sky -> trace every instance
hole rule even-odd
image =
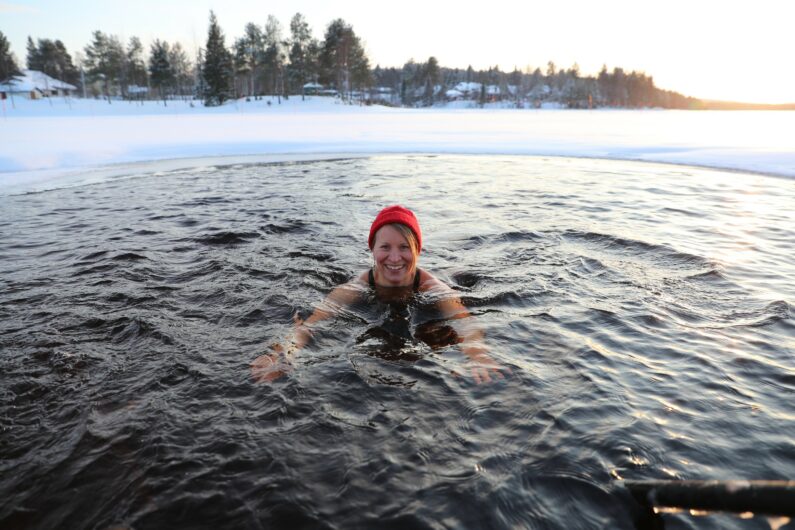
[[[206,39],[209,11],[214,10],[230,47],[249,21],[263,26],[269,14],[278,17],[288,35],[290,18],[297,12],[303,13],[316,37],[321,39],[328,23],[337,18],[345,19],[362,39],[372,64],[400,67],[410,59],[422,62],[435,55],[442,66],[481,69],[497,65],[504,71],[539,67],[545,71],[548,60],[565,69],[577,63],[583,75],[595,75],[603,65],[641,71],[653,76],[656,86],[698,98],[761,103],[795,103],[795,41],[792,37],[795,3],[791,0],[650,0],[642,3],[635,0],[510,0],[473,5],[457,0],[402,0],[390,2],[363,0],[265,2],[244,0],[0,0],[0,30],[6,35],[19,62],[24,66],[26,37],[61,39],[73,56],[88,44],[94,30],[116,35],[126,42],[132,35],[140,38],[146,47],[154,38],[183,44],[186,50],[195,51]]]

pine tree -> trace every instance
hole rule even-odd
[[[72,59],[61,40],[37,39],[37,44],[34,43],[31,37],[28,37],[27,48],[27,63],[28,69],[33,70],[40,71],[52,77],[69,83],[78,84],[78,72],[72,61]]]
[[[291,44],[289,58],[288,78],[292,94],[300,90],[303,100],[305,95],[303,86],[317,73],[317,51],[319,47],[316,41],[312,38],[309,26],[301,13],[296,13],[293,17],[290,24],[291,34]]]
[[[170,50],[167,42],[156,39],[152,44],[150,49],[149,68],[150,82],[158,91],[165,105],[170,88],[173,84],[175,76],[169,61],[169,54]]]
[[[344,97],[349,97],[354,85],[363,88],[371,83],[369,61],[358,37],[351,26],[341,19],[336,19],[328,25],[320,55],[321,77],[327,84],[333,84],[339,93]]]
[[[85,65],[92,81],[101,81],[109,104],[111,95],[116,93],[119,86],[124,84],[126,77],[124,72],[125,56],[124,50],[118,38],[112,35],[106,35],[100,31],[94,31],[92,42],[85,47]]]
[[[168,61],[171,67],[174,78],[173,83],[176,89],[177,93],[181,96],[189,95],[191,91],[192,80],[191,65],[187,55],[179,42],[177,42],[170,47],[168,55]]]
[[[129,85],[133,85],[137,87],[146,87],[148,84],[148,76],[147,67],[143,58],[143,47],[139,38],[134,36],[130,38],[125,54],[125,60],[127,67],[127,80]]]
[[[71,56],[67,51],[65,46],[61,40],[55,40],[54,42],[57,65],[61,80],[74,85],[79,85],[79,72],[72,60]]]
[[[26,65],[28,70],[40,70],[40,60],[38,54],[38,48],[35,44],[31,36],[28,36],[26,46],[26,50],[27,54],[26,59]]]
[[[231,97],[230,88],[232,69],[232,60],[230,52],[225,47],[223,34],[217,22],[215,14],[210,11],[210,22],[202,72],[205,83],[204,100],[207,106],[221,105]]]
[[[431,56],[425,66],[425,75],[426,79],[425,86],[425,95],[426,105],[433,105],[436,86],[440,83],[441,74],[438,61],[434,56]]]
[[[273,15],[269,15],[264,29],[263,38],[265,49],[263,60],[263,64],[266,70],[266,77],[272,94],[277,95],[280,104],[282,95],[284,95],[284,69],[287,58],[286,47],[285,43],[282,37],[282,27],[278,20]]]
[[[20,72],[15,59],[10,50],[10,45],[4,34],[0,30],[0,82],[5,81],[14,76],[20,74]]]
[[[265,54],[262,30],[255,23],[248,23],[245,27],[243,37],[236,40],[234,47],[234,66],[237,82],[240,86],[240,93],[249,96],[258,96],[261,92],[262,63]]]

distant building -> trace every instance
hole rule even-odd
[[[127,85],[127,95],[132,98],[138,98],[142,99],[146,97],[149,92],[149,88],[144,86],[132,85]]]
[[[309,95],[315,95],[322,91],[325,87],[319,83],[310,82],[303,85],[304,94]]]
[[[457,91],[456,97],[460,99],[476,99],[480,96],[482,84],[481,83],[473,82],[460,82],[455,86],[453,90]]]
[[[21,75],[16,76],[5,82],[0,85],[0,92],[10,94],[17,95],[31,99],[38,99],[42,97],[61,96],[67,96],[72,94],[78,87],[51,77],[43,72],[32,70],[22,70]]]
[[[450,89],[445,92],[446,97],[450,101],[456,101],[460,100],[465,99],[465,95],[462,91],[455,89]]]
[[[391,87],[377,86],[378,87],[373,87],[365,94],[366,100],[373,102],[379,102],[393,104],[397,104],[397,95]]]

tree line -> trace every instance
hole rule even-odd
[[[656,87],[651,76],[635,71],[627,72],[618,66],[609,71],[604,65],[597,76],[582,76],[577,63],[568,69],[559,69],[551,60],[543,72],[540,67],[504,72],[497,66],[485,70],[463,69],[441,67],[435,57],[430,57],[427,62],[419,63],[410,60],[401,68],[375,68],[373,72],[374,81],[377,86],[388,87],[398,95],[397,101],[406,106],[430,106],[440,102],[458,98],[462,87],[464,92],[460,95],[481,105],[494,101],[513,103],[516,107],[540,106],[546,103],[555,103],[568,108],[616,107],[631,108],[656,107],[667,108],[699,108],[700,101],[676,92],[663,90]]]
[[[180,44],[155,39],[146,54],[140,39],[133,36],[124,44],[117,36],[95,31],[75,63],[60,40],[28,38],[26,66],[77,86],[93,97],[136,99],[199,97],[208,105],[219,105],[232,98],[258,98],[266,95],[281,98],[305,94],[305,87],[323,87],[344,98],[415,107],[430,106],[456,99],[466,99],[481,105],[496,101],[520,107],[553,103],[570,108],[613,107],[699,108],[699,100],[655,87],[652,77],[642,72],[627,72],[617,67],[609,71],[606,66],[595,76],[582,76],[576,64],[566,70],[549,61],[544,71],[539,68],[505,72],[496,67],[480,70],[442,67],[434,56],[421,63],[410,60],[401,68],[372,68],[359,37],[351,26],[340,18],[328,23],[322,40],[315,39],[305,17],[299,12],[291,18],[288,34],[276,17],[269,15],[264,25],[246,24],[242,35],[228,46],[215,14],[210,11],[206,43],[195,58],[190,58]],[[4,35],[0,31],[0,81],[20,72]]]

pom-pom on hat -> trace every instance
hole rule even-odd
[[[369,249],[373,248],[377,231],[384,225],[394,223],[402,224],[408,227],[414,234],[417,240],[418,246],[418,251],[421,251],[422,245],[422,237],[420,227],[417,219],[413,212],[407,208],[399,205],[393,205],[385,208],[380,211],[373,222],[370,229],[368,241]]]

